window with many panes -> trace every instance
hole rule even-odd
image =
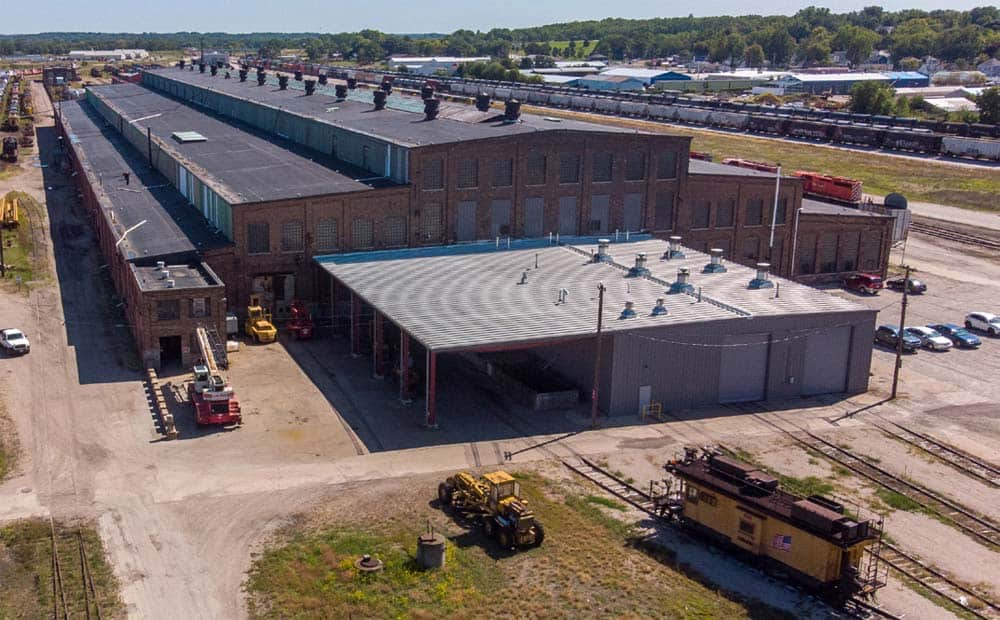
[[[592,170],[592,182],[608,182],[612,180],[613,174],[613,155],[610,153],[596,153],[593,155]]]
[[[269,224],[266,222],[252,222],[247,224],[247,254],[262,254],[270,252]]]
[[[420,227],[421,237],[421,241],[428,242],[436,242],[442,240],[442,208],[440,204],[430,204],[424,206],[421,210]]]
[[[373,223],[371,219],[358,218],[352,221],[351,234],[352,249],[364,249],[374,247],[373,227]]]
[[[671,230],[673,226],[674,196],[672,192],[661,191],[656,193],[654,215],[654,230]]]
[[[526,185],[543,185],[546,181],[546,157],[544,153],[538,152],[530,152],[527,157],[526,166]]]
[[[209,298],[191,298],[191,317],[198,318],[210,316],[211,307]]]
[[[734,224],[734,218],[736,199],[734,198],[723,198],[719,203],[717,207],[716,220],[716,227],[732,227]]]
[[[642,180],[645,178],[646,156],[644,152],[630,152],[627,156],[626,161],[625,180],[632,181]]]
[[[180,310],[179,301],[175,299],[176,300],[161,300],[157,301],[157,319],[161,321],[176,320],[180,318]]]
[[[314,245],[316,251],[332,251],[338,249],[338,227],[337,220],[332,218],[321,219],[317,222]]]
[[[494,168],[492,185],[495,187],[505,187],[513,185],[513,160],[509,158],[494,160]]]
[[[384,223],[384,242],[386,246],[393,247],[403,246],[407,245],[407,233],[406,218],[402,216],[390,216],[385,218]]]
[[[699,200],[694,202],[691,212],[690,225],[691,228],[708,228],[710,221],[710,202],[706,200]]]
[[[775,224],[784,224],[786,220],[787,202],[787,198],[780,198],[777,204],[777,210],[775,214]]]
[[[423,173],[422,188],[425,190],[436,190],[443,189],[444,185],[444,163],[442,158],[437,158],[424,161],[423,166]]]
[[[763,199],[758,198],[756,199],[750,199],[747,203],[745,224],[749,226],[760,225],[763,223],[763,215],[764,203]]]
[[[580,178],[580,158],[578,154],[574,153],[561,153],[560,156],[559,182],[563,184],[578,183]]]
[[[287,221],[282,224],[281,247],[281,252],[298,252],[302,251],[304,242],[303,235],[303,222],[296,220],[291,221]]]
[[[676,153],[672,151],[659,153],[657,164],[657,179],[671,179],[676,178],[677,160]]]
[[[471,188],[478,187],[479,183],[478,172],[478,160],[474,158],[465,159],[459,160],[457,167],[457,187],[462,188]]]

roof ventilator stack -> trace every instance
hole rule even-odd
[[[723,249],[717,248],[710,248],[710,263],[706,264],[703,270],[703,273],[724,273],[728,270],[726,268],[722,263]]]
[[[245,69],[240,69],[238,73],[240,82],[246,82],[248,71]]]
[[[677,275],[677,280],[671,284],[667,292],[671,294],[693,293],[694,287],[692,284],[688,283],[689,271],[687,268],[679,268]]]
[[[357,79],[352,77],[348,77],[347,79],[346,77],[346,84],[347,88],[353,90],[357,88]]]
[[[348,89],[347,85],[341,84],[337,84],[335,87],[335,93],[337,101],[342,101],[346,99]]]
[[[314,94],[316,86],[316,80],[312,79],[304,80],[305,95],[310,95]]]
[[[213,76],[217,76],[218,72],[218,68],[214,65],[213,64],[210,68],[210,74]]]
[[[230,71],[227,70],[224,75],[224,78],[227,79],[231,79],[231,75]]]
[[[602,238],[598,240],[598,249],[592,260],[596,263],[607,262],[611,262],[612,258],[608,251],[610,240]]]
[[[677,258],[681,259],[685,258],[685,254],[681,250],[681,236],[674,235],[669,237],[669,247],[663,254],[662,259],[669,260]]]
[[[750,289],[762,289],[773,288],[774,284],[768,278],[770,264],[765,262],[756,263],[756,277],[749,282],[748,287]]]
[[[289,79],[287,75],[278,75],[279,85],[279,90],[287,90],[288,84]]]
[[[195,67],[195,64],[192,62],[189,66],[189,70],[193,72]]]
[[[206,64],[202,62],[203,63],[199,63],[199,72],[201,73],[205,73]]]
[[[182,59],[177,63],[177,66],[182,70],[184,69],[185,65],[185,61],[186,60]]]
[[[668,314],[668,310],[665,306],[665,299],[662,297],[657,298],[656,303],[654,307],[651,312],[651,316],[664,316]]]
[[[326,85],[328,82],[328,78],[327,74],[322,74],[318,75],[318,83],[321,85]]]
[[[635,259],[635,265],[629,269],[627,277],[641,277],[650,275],[650,271],[646,266],[647,257],[645,253],[637,253]]]
[[[426,82],[421,88],[421,98],[425,100],[432,98],[434,94],[434,90],[433,86]]]
[[[520,117],[520,111],[521,103],[516,99],[511,99],[505,102],[504,123],[507,124],[512,124],[518,122]]]
[[[382,110],[386,107],[387,94],[384,90],[376,90],[373,94],[374,110]]]
[[[264,86],[266,82],[266,72],[258,68],[256,78],[259,86]]]
[[[482,112],[488,112],[490,108],[490,98],[489,94],[485,93],[481,93],[476,96],[475,101],[475,105],[477,109]]]
[[[297,81],[303,81],[303,72],[300,70],[298,70],[294,72],[294,79]]]
[[[634,308],[634,302],[630,301],[626,301],[625,306],[620,315],[618,319],[622,320],[636,318],[637,314]]]
[[[381,90],[385,92],[387,95],[392,93],[392,85],[391,81],[386,80],[388,81],[384,81],[381,85]]]
[[[438,114],[440,101],[435,98],[426,98],[424,101],[424,107],[425,119],[429,121],[435,119]]]

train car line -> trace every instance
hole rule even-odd
[[[918,448],[934,456],[950,465],[959,471],[975,478],[995,488],[1000,488],[1000,467],[944,442],[894,422],[883,420],[872,424],[877,428],[893,438]]]

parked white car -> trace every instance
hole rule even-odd
[[[947,350],[953,347],[952,341],[931,328],[923,326],[906,327],[906,332],[920,339],[923,347],[933,350],[942,351]]]
[[[0,331],[0,344],[6,349],[19,354],[27,354],[30,350],[30,344],[28,339],[20,330],[11,328]]]
[[[985,312],[972,312],[965,317],[965,325],[967,329],[976,329],[987,333],[991,336],[1000,336],[1000,316]]]

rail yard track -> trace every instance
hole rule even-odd
[[[936,457],[959,471],[979,480],[994,488],[1000,488],[1000,467],[986,460],[970,454],[956,447],[897,423],[881,419],[879,422],[873,422],[873,426],[895,439],[918,448]]]
[[[911,221],[910,226],[910,230],[915,233],[991,250],[1000,250],[1000,241],[983,236],[961,232],[950,228],[918,221]]]

